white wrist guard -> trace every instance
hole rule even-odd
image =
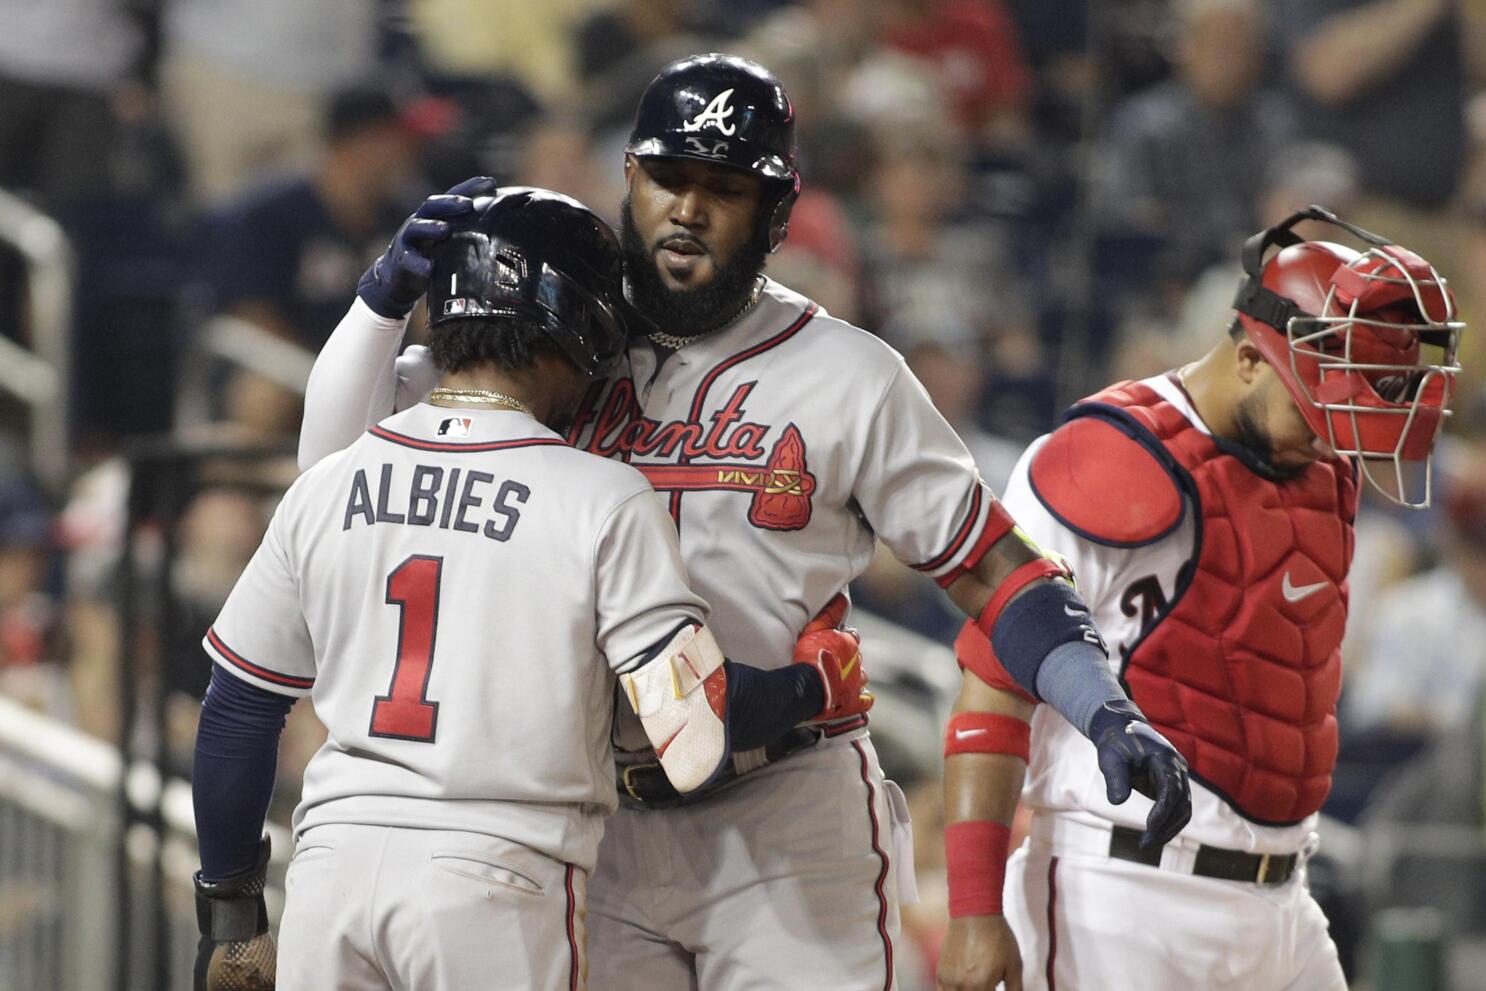
[[[635,672],[620,675],[620,682],[642,724],[672,785],[681,793],[692,791],[712,778],[729,754],[726,723],[727,685],[724,657],[709,628],[689,626],[683,628],[658,655]]]

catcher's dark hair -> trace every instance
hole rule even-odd
[[[430,329],[428,346],[435,365],[445,373],[456,373],[481,364],[494,364],[506,371],[519,371],[532,367],[540,355],[547,353],[563,356],[559,348],[536,322],[528,319],[505,317],[450,320]]]

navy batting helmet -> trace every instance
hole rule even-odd
[[[763,179],[774,206],[769,217],[770,249],[777,248],[787,232],[789,215],[800,188],[794,140],[794,112],[787,94],[777,78],[761,65],[740,57],[715,53],[688,57],[667,65],[643,92],[626,152],[639,157],[675,157],[696,159],[746,170]]]
[[[605,222],[583,204],[561,194],[530,187],[504,187],[493,196],[476,198],[474,213],[466,220],[454,221],[455,231],[434,253],[428,300],[429,325],[470,318],[511,317],[534,321],[579,369],[592,376],[608,371],[624,350],[626,334],[621,314],[622,298],[621,252],[615,234]]]

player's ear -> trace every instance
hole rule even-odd
[[[1238,377],[1246,386],[1252,384],[1259,374],[1261,369],[1265,362],[1262,354],[1252,342],[1245,337],[1235,342],[1235,370]]]

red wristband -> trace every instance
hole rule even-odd
[[[1030,743],[1030,726],[1026,721],[1013,716],[974,712],[963,712],[952,715],[947,724],[945,735],[945,756],[963,753],[999,754],[1018,757],[1025,762],[1029,759]]]
[[[1002,913],[1005,870],[1010,841],[1010,827],[995,821],[961,821],[948,824],[945,829],[946,862],[949,891],[949,913],[952,918],[979,915],[998,915]]]

